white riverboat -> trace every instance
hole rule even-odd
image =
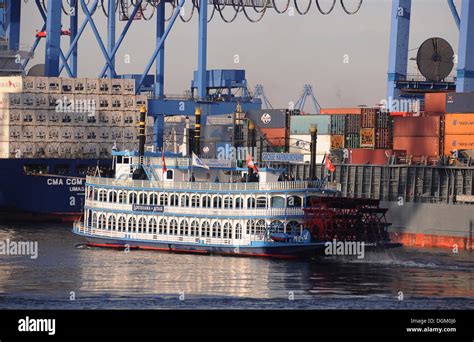
[[[75,223],[73,232],[86,238],[88,244],[92,246],[139,249],[188,253],[290,258],[311,255],[324,248],[324,243],[313,241],[309,230],[304,227],[304,207],[312,196],[332,195],[338,191],[323,189],[320,182],[293,180],[282,180],[286,170],[277,168],[263,167],[257,173],[233,160],[201,160],[197,158],[184,158],[169,154],[163,155],[145,152],[141,158],[136,151],[113,151],[115,178],[87,177],[85,205],[83,222]],[[134,179],[141,169],[145,179]]]

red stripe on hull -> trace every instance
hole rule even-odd
[[[402,233],[390,232],[390,238],[393,242],[397,242],[401,243],[406,246],[413,246],[427,248],[448,248],[452,249],[456,245],[461,250],[468,250],[473,249],[474,239],[465,237],[444,236],[438,235],[434,235],[415,233]]]

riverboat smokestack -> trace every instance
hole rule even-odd
[[[143,105],[140,109],[140,115],[139,119],[138,128],[139,150],[138,150],[140,158],[144,156],[146,139],[146,109]]]
[[[250,119],[248,122],[248,137],[247,146],[252,153],[253,153],[256,146],[256,134],[255,125]]]
[[[197,107],[195,110],[195,121],[194,140],[194,153],[199,156],[200,156],[201,131],[201,108]]]
[[[310,179],[315,179],[316,175],[316,171],[317,143],[317,128],[315,127],[311,127],[310,129],[311,143],[310,151],[311,155],[310,166]]]

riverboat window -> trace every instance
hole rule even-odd
[[[142,217],[139,219],[138,226],[138,233],[144,233],[145,231],[146,225],[146,221],[144,217]]]
[[[181,206],[184,207],[188,207],[189,205],[189,197],[188,195],[185,195],[181,196]]]
[[[243,206],[243,199],[239,197],[235,199],[235,208],[242,208]]]
[[[160,218],[159,225],[159,229],[158,233],[161,234],[166,234],[167,226],[167,224],[166,219],[162,218],[161,220]]]
[[[224,208],[228,209],[233,207],[233,203],[231,202],[233,202],[232,197],[228,196],[226,197],[224,197]]]
[[[242,227],[240,223],[236,223],[235,227],[235,231],[234,238],[237,239],[241,239],[242,237]]]
[[[130,161],[129,157],[123,157],[123,164],[129,164],[130,162]]]
[[[118,220],[118,231],[122,232],[126,230],[126,225],[125,223],[126,221],[124,216],[120,216]]]
[[[198,236],[199,234],[198,229],[199,231],[199,225],[197,221],[195,220],[194,219],[191,223],[190,227],[191,227],[190,231],[190,235],[193,236]]]
[[[301,224],[295,221],[291,221],[287,224],[286,229],[286,233],[293,235],[300,233],[301,228]]]
[[[157,205],[158,201],[158,195],[155,193],[151,193],[149,197],[149,201],[151,205]]]
[[[284,233],[284,225],[282,221],[275,220],[277,221],[271,221],[270,227],[271,231],[275,233]]]
[[[221,208],[222,206],[222,201],[221,197],[214,197],[213,202],[213,207],[216,208]]]
[[[136,219],[134,217],[130,217],[130,219],[128,221],[128,232],[134,232],[135,234],[137,226],[136,223]]]
[[[212,230],[212,237],[215,238],[221,238],[221,225],[220,223],[216,221],[213,225]]]
[[[191,198],[191,207],[199,207],[199,196],[197,195],[193,195]]]
[[[211,200],[210,196],[203,196],[202,199],[202,207],[205,208],[209,208],[211,205]]]
[[[265,197],[258,197],[257,200],[257,208],[266,208],[267,204],[267,198]]]
[[[254,230],[254,226],[255,224],[253,220],[248,220],[246,223],[246,234],[248,235],[252,234]]]
[[[98,228],[100,229],[104,229],[106,225],[106,219],[104,214],[100,214],[99,217],[98,224]]]
[[[255,208],[256,204],[256,202],[254,198],[248,198],[247,203],[247,208],[252,209],[250,208]]]
[[[112,203],[116,203],[117,201],[117,193],[116,191],[112,191],[110,192],[109,193],[109,199],[108,201]]]
[[[125,193],[123,191],[119,191],[118,194],[118,203],[124,203],[125,201],[125,197],[126,199]]]
[[[285,199],[283,197],[279,196],[275,196],[271,198],[271,207],[274,208],[284,208],[285,206]]]
[[[96,228],[97,226],[97,213],[94,212],[92,216],[92,228]]]
[[[96,201],[98,200],[98,191],[95,187],[93,190],[93,200]]]
[[[173,193],[170,197],[170,206],[178,206],[179,202],[179,200],[178,195],[174,194]]]
[[[226,222],[223,227],[223,236],[221,236],[225,239],[227,239],[231,238],[231,233],[232,227],[230,223],[228,222]]]
[[[162,193],[159,196],[159,205],[162,206],[167,206],[168,204],[168,198],[166,194]]]
[[[189,226],[187,221],[186,220],[182,220],[180,226],[181,231],[181,235],[188,236],[189,236]]]
[[[137,202],[137,194],[133,192],[132,191],[129,195],[129,199],[128,203],[131,204],[136,204]]]
[[[147,204],[147,197],[146,193],[141,193],[140,192],[139,197],[138,203],[141,204]]]
[[[297,196],[289,196],[287,199],[287,206],[290,207],[301,207],[302,205],[302,201],[301,197]]]
[[[111,215],[110,217],[109,215],[107,228],[109,230],[116,230],[116,219],[114,215]]]
[[[106,190],[100,190],[99,193],[99,201],[104,202],[106,202],[107,198],[107,194]]]
[[[258,220],[255,225],[255,230],[254,234],[256,235],[263,234],[265,231],[266,225],[264,220]]]
[[[166,179],[168,180],[172,180],[173,178],[173,170],[167,170],[166,175]]]
[[[176,220],[175,219],[171,219],[169,225],[170,236],[171,235],[179,235],[178,228],[178,224]]]
[[[148,228],[149,226],[149,232],[148,230],[149,234],[151,232],[152,234],[156,234],[157,232],[157,222],[155,218],[151,218],[149,221]]]
[[[205,221],[202,224],[201,229],[201,233],[203,237],[210,237],[211,232],[210,231],[210,226],[209,222]]]

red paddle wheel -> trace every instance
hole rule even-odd
[[[385,215],[388,209],[380,208],[378,200],[366,199],[358,199],[339,197],[312,197],[308,199],[308,207],[304,209],[305,213],[305,227],[310,230],[315,240],[320,241],[331,241],[335,239],[341,241],[361,241],[373,243],[388,240],[387,228],[390,224],[386,222]]]

